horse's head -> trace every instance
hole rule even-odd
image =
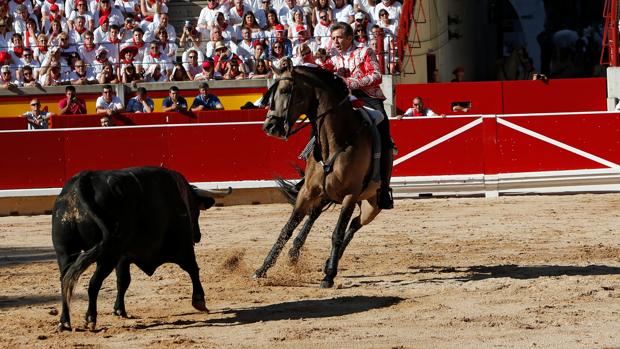
[[[279,77],[274,83],[264,97],[264,100],[269,103],[269,110],[265,121],[263,125],[263,129],[268,135],[280,138],[287,138],[290,134],[293,126],[298,119],[303,114],[308,115],[312,110],[311,106],[313,99],[313,89],[300,78],[296,78],[294,70],[290,65],[278,73]]]

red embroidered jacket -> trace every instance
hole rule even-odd
[[[380,87],[382,80],[382,76],[380,72],[379,64],[376,55],[372,49],[368,47],[355,47],[353,44],[347,51],[341,54],[335,50],[331,58],[331,62],[333,65],[334,72],[341,74],[350,90],[360,90],[373,98],[386,99]]]

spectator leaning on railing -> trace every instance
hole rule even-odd
[[[115,96],[111,85],[104,85],[102,89],[102,95],[96,99],[96,110],[97,114],[102,114],[111,115],[119,113],[124,110],[124,106],[122,102],[119,97]]]
[[[28,123],[28,129],[32,130],[35,129],[47,129],[49,120],[54,114],[42,109],[38,98],[33,98],[30,102],[30,110],[22,115],[27,119]]]
[[[133,113],[150,113],[154,111],[154,103],[152,99],[147,96],[147,89],[143,87],[137,88],[136,96],[130,99],[127,104],[125,111]]]

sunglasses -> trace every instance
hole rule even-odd
[[[379,16],[386,16],[389,14],[387,13],[383,12],[385,13],[380,13]]]
[[[326,16],[320,16],[320,19],[326,20],[328,17]]]
[[[29,105],[34,106],[40,106],[40,103],[32,103]]]
[[[284,47],[280,46],[275,46],[272,48],[277,49],[281,49]]]
[[[104,89],[103,94],[109,94],[112,92],[110,91],[105,90]]]
[[[193,58],[197,58],[197,56],[188,56],[188,58],[193,59]]]

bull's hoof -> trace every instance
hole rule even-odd
[[[324,288],[322,289],[328,288],[332,288],[334,284],[334,282],[333,281],[323,280],[320,285],[320,288]]]
[[[125,310],[123,309],[115,309],[114,311],[114,315],[124,318],[128,318],[128,316]]]
[[[93,332],[97,331],[96,330],[96,322],[92,321],[90,321],[86,323],[86,327],[88,331]]]
[[[60,322],[57,326],[57,331],[59,332],[68,331],[72,331],[71,324],[68,322]]]
[[[194,299],[196,300],[192,300],[192,305],[195,309],[200,311],[203,312],[208,312],[208,308],[206,307],[206,303],[204,299]]]
[[[251,277],[252,279],[256,279],[263,278],[266,276],[266,272],[265,272],[261,270],[257,270]]]

